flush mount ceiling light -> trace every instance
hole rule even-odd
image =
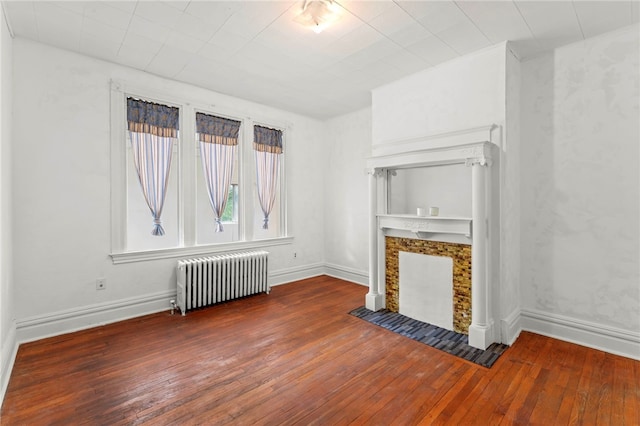
[[[314,32],[319,33],[321,32],[338,19],[340,6],[333,0],[305,0],[302,7],[302,11],[294,20],[294,21],[312,29]]]

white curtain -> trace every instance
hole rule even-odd
[[[161,236],[165,233],[161,223],[161,216],[166,193],[172,156],[174,138],[161,137],[145,133],[129,132],[132,144],[133,158],[134,163],[144,197],[154,219],[154,226],[152,231],[152,235]]]
[[[254,148],[256,165],[257,185],[257,190],[259,202],[264,216],[263,221],[263,229],[268,229],[269,217],[275,203],[278,187],[277,183],[278,179],[280,155],[282,154],[282,131],[259,126],[254,126]]]
[[[279,165],[279,154],[259,151],[255,151],[255,155],[257,174],[257,189],[259,202],[264,216],[263,223],[263,229],[268,229],[269,216],[274,206],[277,193],[277,184]]]
[[[231,146],[202,142],[201,140],[200,145],[201,161],[208,192],[210,203],[213,211],[216,224],[216,232],[221,232],[224,230],[221,219],[227,205],[229,186],[230,186],[237,146]]]
[[[216,226],[215,232],[223,232],[224,230],[221,219],[226,208],[237,148],[239,129],[241,122],[201,113],[196,113],[196,124],[200,148],[201,162]]]
[[[127,116],[129,133],[132,146],[133,160],[143,195],[153,217],[153,224],[152,235],[161,236],[165,234],[161,221],[161,216],[166,195],[173,150],[173,144],[177,139],[179,109],[168,106],[127,98]]]

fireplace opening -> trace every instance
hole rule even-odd
[[[451,297],[448,302],[439,299],[436,303],[443,303],[451,306],[453,328],[434,323],[432,324],[468,335],[471,322],[471,245],[464,244],[387,236],[385,240],[386,260],[386,307],[389,311],[402,313],[407,316],[426,322],[431,321],[400,312],[400,295],[403,289],[400,276],[400,254],[412,253],[444,258],[452,262]],[[425,270],[421,269],[421,274],[425,276]],[[410,268],[414,267],[409,260]],[[438,282],[442,279],[435,277]]]

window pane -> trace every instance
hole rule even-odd
[[[127,138],[127,240],[126,244],[127,250],[134,251],[177,247],[179,243],[178,216],[178,205],[177,168],[178,160],[177,143],[174,143],[172,160],[166,196],[161,217],[162,225],[166,234],[162,236],[155,236],[151,234],[154,223],[152,215],[144,197],[134,164],[129,133],[127,132]]]
[[[224,223],[233,222],[237,222],[237,217],[236,213],[237,209],[237,199],[236,195],[237,189],[237,185],[230,185],[228,193],[227,202],[225,210],[222,216],[222,220]]]

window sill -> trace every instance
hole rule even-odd
[[[220,244],[173,248],[156,250],[115,253],[110,254],[113,264],[119,264],[139,262],[153,260],[187,257],[203,255],[240,250],[252,249],[291,244],[293,241],[293,236],[282,237],[262,240],[227,243]]]

